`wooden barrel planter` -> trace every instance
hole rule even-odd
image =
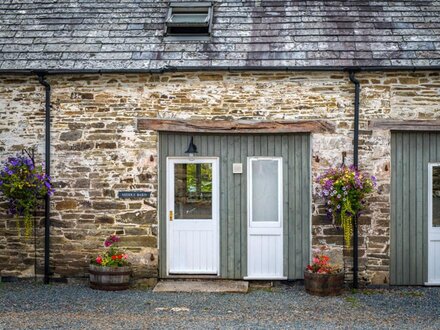
[[[344,274],[343,272],[335,274],[324,274],[312,273],[305,270],[304,276],[305,291],[312,295],[323,296],[334,296],[339,295],[342,293],[344,286]]]
[[[109,291],[125,290],[129,288],[130,277],[131,273],[131,269],[129,266],[117,267],[106,267],[90,264],[89,270],[90,276],[90,287],[93,289]]]

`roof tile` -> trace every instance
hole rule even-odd
[[[288,1],[266,0],[226,0],[215,2],[212,35],[208,41],[192,40],[171,40],[164,36],[164,27],[167,10],[165,2],[153,0],[56,0],[9,0],[0,4],[0,68],[11,69],[155,69],[167,66],[226,66],[231,67],[269,65],[284,67],[307,66],[327,66],[440,65],[440,0],[379,0],[366,2],[361,0]]]

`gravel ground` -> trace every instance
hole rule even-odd
[[[248,294],[235,294],[167,293],[155,294],[149,289],[133,289],[122,292],[109,292],[95,291],[82,284],[57,284],[45,285],[28,282],[0,283],[0,329],[136,329],[179,328],[204,329],[209,328],[244,329],[293,328],[384,329],[392,328],[401,329],[440,329],[440,288],[415,287],[411,288],[371,289],[355,292],[348,291],[339,297],[316,297],[306,294],[302,285],[298,284],[251,290]]]

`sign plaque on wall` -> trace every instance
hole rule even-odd
[[[151,192],[149,191],[122,191],[118,192],[118,198],[137,199],[149,198],[151,194]]]

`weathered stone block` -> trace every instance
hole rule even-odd
[[[135,235],[125,235],[123,240],[121,240],[120,245],[120,246],[131,247],[131,246],[138,247],[153,247],[153,248],[157,247],[157,238],[154,236],[149,236],[143,235],[145,236]]]
[[[95,218],[95,223],[102,224],[114,224],[115,221],[113,217],[107,216],[99,216]]]
[[[78,142],[80,143],[70,144],[59,144],[55,145],[55,149],[58,151],[80,151],[89,150],[94,148],[94,143],[92,142]]]
[[[72,130],[74,131],[65,132],[61,133],[60,138],[61,141],[75,141],[79,140],[82,136],[82,131],[76,130]]]
[[[157,221],[157,214],[155,210],[142,210],[144,211],[129,212],[121,214],[118,217],[118,221],[125,223],[142,224],[149,224],[156,223]]]
[[[75,181],[75,182],[72,186],[72,188],[83,188],[87,189],[90,188],[90,180],[88,179],[79,179]]]
[[[92,202],[92,207],[97,210],[103,210],[126,209],[126,205],[125,204],[120,202],[100,201],[94,201],[96,202]]]
[[[68,210],[77,208],[78,204],[79,203],[75,200],[71,199],[66,199],[58,202],[56,202],[55,207],[58,210]]]
[[[117,148],[117,144],[114,142],[102,142],[100,143],[96,143],[96,148],[101,149],[115,149]]]

